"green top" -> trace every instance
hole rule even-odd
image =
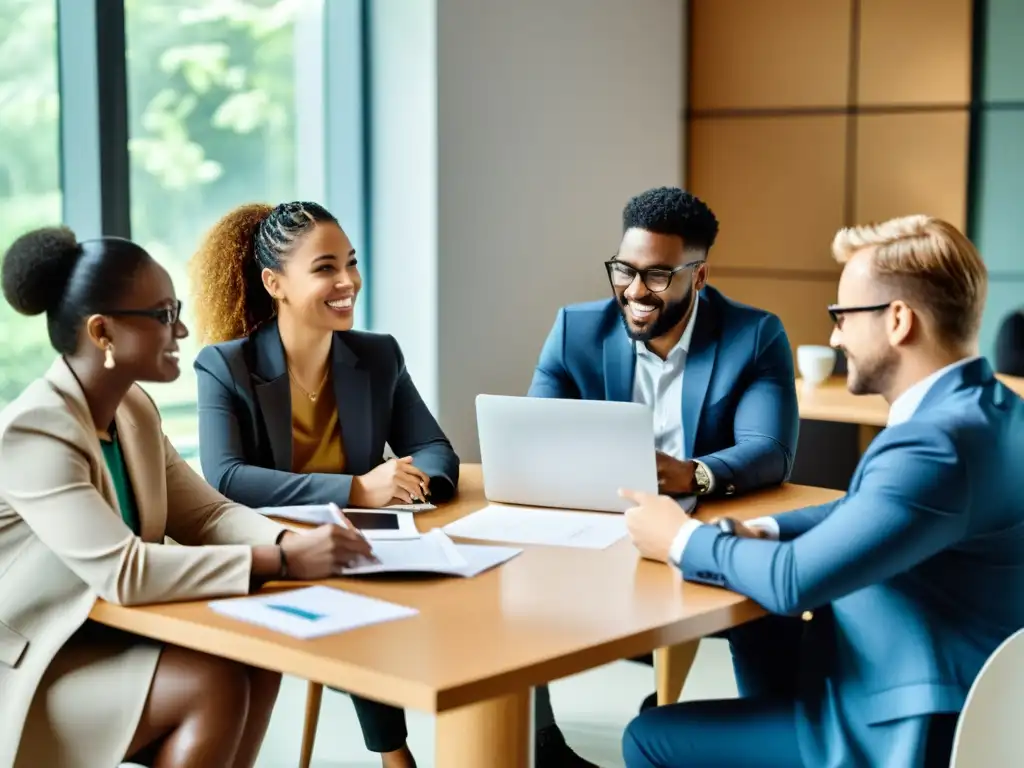
[[[104,456],[114,484],[123,520],[136,535],[140,533],[139,517],[131,482],[116,433],[111,431],[111,440],[100,440]]]

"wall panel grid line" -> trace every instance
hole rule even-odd
[[[722,236],[709,258],[712,284],[720,277],[722,290],[737,292],[736,299],[775,311],[783,319],[792,343],[826,343],[830,327],[823,307],[799,307],[800,302],[833,302],[840,268],[830,257],[831,236],[841,227],[916,213],[932,213],[962,228],[966,223],[969,128],[981,105],[971,99],[972,0],[775,0],[768,7],[757,0],[691,0],[689,4],[689,98],[686,112],[686,179],[691,191],[706,200],[719,216]]]
[[[689,109],[686,114],[687,119],[769,117],[827,116],[883,115],[888,114],[894,115],[961,111],[979,111],[983,109],[1017,109],[1024,108],[1024,103],[1017,104],[1012,102],[985,104],[971,104],[964,102],[945,102],[947,103],[892,105],[807,106],[795,106],[727,108],[709,109]]]

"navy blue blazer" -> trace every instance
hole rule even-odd
[[[343,507],[348,504],[353,476],[362,475],[382,463],[386,442],[397,456],[412,455],[415,465],[430,477],[431,500],[444,501],[454,496],[459,476],[459,459],[413,384],[397,341],[389,335],[352,331],[335,333],[331,353],[332,377],[346,459],[346,474],[292,473],[291,387],[277,321],[265,323],[249,337],[202,348],[197,358],[200,453],[202,469],[207,481],[228,498],[251,507],[298,505],[334,502]]]
[[[780,542],[724,536],[714,525],[695,530],[683,553],[681,565],[685,579],[724,586],[754,599],[772,613],[796,615],[813,609],[801,658],[805,666],[799,714],[799,737],[806,766],[919,765],[925,743],[927,714],[960,711],[970,686],[989,655],[1024,622],[1024,401],[997,380],[984,358],[951,369],[936,380],[909,421],[885,428],[863,455],[846,496],[835,502],[779,515]]]
[[[716,492],[732,494],[783,483],[792,471],[799,426],[799,416],[791,348],[780,319],[770,313],[729,300],[710,285],[700,292],[698,312],[685,366],[682,399],[682,425],[686,456],[702,460],[715,476]],[[538,397],[620,401],[632,401],[636,352],[624,328],[619,307],[612,299],[561,308],[540,356],[528,395]]]

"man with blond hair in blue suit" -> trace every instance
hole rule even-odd
[[[890,405],[889,424],[863,455],[846,496],[837,501],[743,524],[727,519],[705,525],[689,518],[671,499],[625,491],[638,504],[626,513],[631,536],[643,556],[677,565],[686,580],[726,587],[754,599],[773,615],[731,632],[740,699],[682,703],[645,712],[625,731],[624,752],[628,768],[731,766],[765,767],[948,766],[956,720],[970,686],[989,655],[1024,622],[1024,402],[996,379],[990,366],[977,352],[977,339],[987,288],[987,272],[973,245],[951,224],[926,216],[911,216],[873,226],[844,229],[834,239],[833,254],[845,265],[838,287],[838,304],[828,309],[835,323],[832,341],[848,358],[848,387],[853,394],[881,394]]]

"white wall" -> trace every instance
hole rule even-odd
[[[372,330],[394,334],[403,348],[409,369],[424,399],[436,414],[437,390],[437,95],[436,12],[435,0],[377,0],[368,4],[370,16],[370,157],[371,164],[369,269],[365,271],[372,304]]]
[[[559,305],[609,295],[602,262],[615,252],[621,233],[620,211],[630,196],[651,186],[681,183],[683,2],[672,0],[389,0],[374,3],[374,50],[372,284],[375,328],[394,333],[403,345],[413,376],[464,460],[478,459],[473,399],[479,392],[524,394],[541,346]],[[424,39],[432,12],[435,58]],[[436,112],[429,109],[429,76],[435,76]],[[429,159],[430,143],[437,142],[433,165]]]

